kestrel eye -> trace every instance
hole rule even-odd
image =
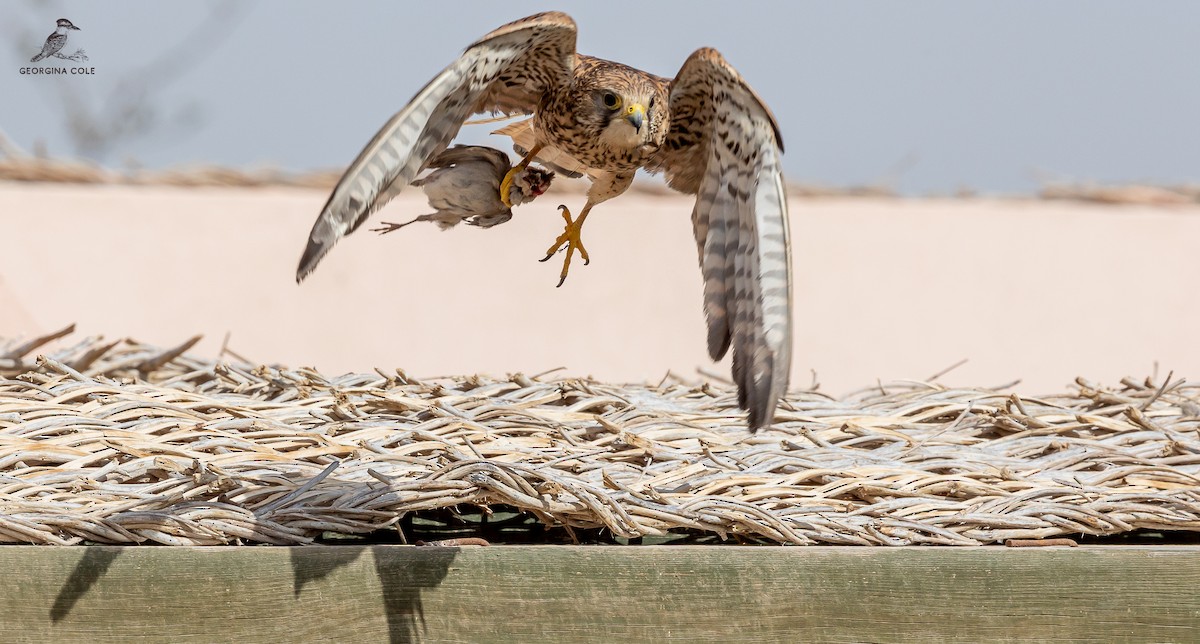
[[[621,102],[620,98],[613,93],[610,92],[606,92],[603,97],[603,101],[605,106],[610,109],[615,109],[619,107]]]

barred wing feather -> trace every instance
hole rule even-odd
[[[773,115],[737,72],[713,49],[700,49],[686,61],[670,87],[672,122],[667,141],[648,169],[665,172],[670,187],[697,196],[692,218],[704,283],[704,305],[708,326],[708,351],[715,361],[733,347],[733,377],[738,389],[739,406],[749,410],[749,426],[755,430],[772,423],[777,402],[787,390],[791,361],[791,282],[786,198],[780,163],[783,146]]]
[[[463,54],[430,82],[376,134],[343,175],[314,224],[297,270],[297,282],[307,277],[338,240],[354,231],[372,214],[403,189],[429,162],[443,152],[469,117],[480,112],[533,113],[542,94],[554,85],[569,82],[575,59],[576,26],[569,16],[555,11],[529,17],[498,28],[465,50]]]

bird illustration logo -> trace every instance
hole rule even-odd
[[[40,53],[32,58],[30,62],[38,62],[48,57],[55,56],[65,58],[60,52],[66,44],[68,39],[68,32],[71,30],[81,30],[69,20],[65,18],[60,18],[57,22],[56,30],[51,34],[47,38]],[[82,50],[76,53],[81,56],[83,60],[87,60],[86,56],[82,56]]]

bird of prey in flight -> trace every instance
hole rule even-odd
[[[565,279],[574,252],[588,260],[581,238],[582,225],[593,207],[625,192],[638,169],[663,173],[670,188],[696,196],[692,219],[703,278],[709,355],[717,361],[733,346],[732,370],[740,407],[749,411],[748,425],[752,431],[771,424],[778,400],[787,389],[791,357],[790,267],[787,210],[781,167],[782,139],[772,113],[736,70],[715,49],[701,48],[690,55],[672,80],[624,65],[576,53],[576,24],[566,13],[546,12],[505,24],[471,45],[383,126],[342,176],[312,228],[297,271],[297,281],[303,280],[341,237],[352,232],[445,150],[470,116],[481,113],[531,116],[502,130],[524,157],[506,176],[499,192],[506,199],[512,177],[536,160],[563,174],[585,174],[592,181],[585,204],[574,219],[564,210],[567,226],[548,251],[547,258],[565,246],[566,253],[559,284]]]

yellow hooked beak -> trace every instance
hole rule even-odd
[[[645,113],[645,108],[639,103],[634,103],[628,106],[626,119],[634,126],[636,130],[640,131],[644,121]]]

